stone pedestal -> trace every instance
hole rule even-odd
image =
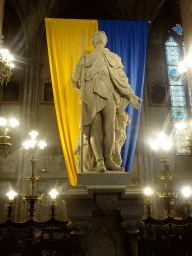
[[[72,233],[81,241],[82,255],[87,256],[112,256],[137,255],[137,250],[136,241],[134,237],[137,232],[137,223],[142,217],[144,213],[144,205],[142,192],[139,186],[135,185],[131,185],[130,177],[128,173],[106,173],[104,174],[78,174],[78,181],[77,186],[69,186],[62,189],[60,193],[65,201],[67,209],[67,214],[70,220],[69,226],[73,229]],[[125,182],[123,183],[123,178]]]

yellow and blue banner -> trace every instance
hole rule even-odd
[[[148,21],[133,21],[89,20],[67,19],[57,19],[45,18],[48,51],[54,98],[56,112],[58,125],[64,157],[69,179],[71,185],[76,185],[77,181],[76,176],[77,172],[75,164],[77,158],[73,154],[76,144],[77,138],[80,134],[79,125],[81,110],[81,106],[79,103],[79,94],[73,89],[70,78],[73,71],[82,53],[82,32],[85,31],[85,54],[89,54],[93,49],[91,42],[91,36],[96,30],[105,31],[108,39],[107,48],[111,51],[119,55],[125,68],[125,72],[129,79],[129,82],[135,94],[141,98],[143,90],[145,69],[146,51],[147,45],[148,25]],[[131,122],[127,129],[127,139],[122,149],[122,165],[125,169],[125,171],[130,172],[135,150],[139,121],[140,111],[134,110],[129,104],[126,110],[130,116]]]

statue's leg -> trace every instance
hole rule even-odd
[[[116,110],[116,106],[112,93],[109,93],[108,98],[108,102],[104,109],[102,110],[102,114],[104,122],[104,128],[105,132],[104,137],[104,149],[105,165],[107,170],[118,171],[124,171],[124,169],[123,168],[118,166],[112,159],[112,153],[115,142],[115,120]]]
[[[91,124],[90,131],[90,141],[96,160],[96,164],[95,171],[100,172],[105,172],[106,170],[104,162],[103,154],[102,139],[101,121],[101,114],[99,113],[97,113],[94,118]]]

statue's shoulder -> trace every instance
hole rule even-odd
[[[107,48],[104,48],[103,51],[105,54],[112,58],[120,58],[118,55],[112,52]]]
[[[121,58],[115,53],[111,52],[108,48],[104,48],[104,51],[103,51],[109,61],[111,65],[115,67],[119,67],[124,68],[123,63],[122,65]]]

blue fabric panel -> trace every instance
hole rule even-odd
[[[106,46],[109,50],[119,55],[125,68],[124,70],[126,74],[129,79],[129,82],[133,90],[138,97],[142,98],[143,91],[145,70],[146,54],[147,45],[148,29],[148,21],[132,21],[110,20],[98,20],[98,27],[100,31],[105,31],[108,39],[108,42]],[[140,111],[133,109],[130,104],[129,104],[126,110],[128,113],[131,120],[130,124],[127,128],[127,138],[121,152],[123,162],[121,167],[124,167],[126,172],[130,172],[134,156],[137,138],[139,123],[140,115]]]

